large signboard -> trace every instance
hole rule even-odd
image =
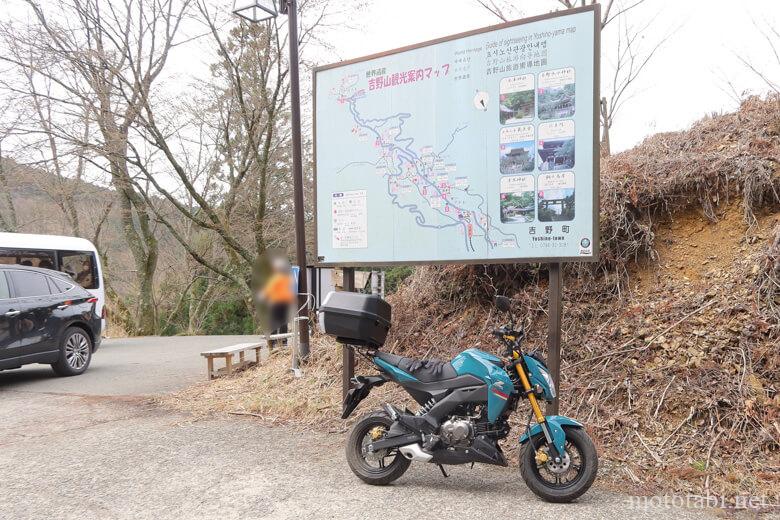
[[[598,148],[599,6],[595,5],[487,28],[355,60],[315,69],[315,189],[317,257],[320,265],[384,265],[396,263],[507,262],[594,260],[598,254]]]

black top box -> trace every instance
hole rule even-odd
[[[318,315],[318,319],[320,330],[327,334],[335,336],[338,342],[352,345],[376,348],[383,346],[390,327],[391,319],[391,305],[376,295],[369,295],[350,292],[330,292],[321,305]]]

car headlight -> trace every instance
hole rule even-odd
[[[540,372],[542,376],[547,384],[550,390],[551,397],[555,398],[556,396],[556,388],[554,383],[550,375],[547,371],[542,369]]]

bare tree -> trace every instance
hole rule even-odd
[[[766,22],[763,26],[757,22],[754,23],[755,28],[767,43],[768,51],[768,56],[772,59],[763,62],[761,66],[757,65],[753,60],[746,56],[739,54],[736,55],[738,60],[755,76],[765,84],[767,88],[776,94],[780,96],[780,83],[772,77],[771,71],[767,70],[773,66],[777,68],[776,72],[780,71],[780,30]],[[780,97],[778,101],[780,104]]]
[[[176,44],[177,33],[191,0],[66,0],[43,7],[37,0],[25,0],[34,21],[24,32],[14,27],[5,27],[6,40],[11,39],[24,51],[18,54],[33,57],[24,60],[12,55],[2,55],[0,59],[27,74],[36,75],[51,83],[52,89],[47,92],[38,92],[38,100],[46,99],[46,107],[54,107],[55,117],[69,122],[50,127],[46,131],[102,158],[102,162],[84,153],[81,158],[106,171],[115,190],[125,239],[134,259],[137,289],[134,333],[151,334],[156,330],[154,280],[158,257],[158,239],[154,232],[153,215],[146,199],[137,191],[128,157],[132,128],[152,95],[152,86],[164,69],[170,51]],[[86,109],[86,119],[95,127],[73,131],[74,112],[81,118]]]
[[[160,110],[149,99],[138,119],[139,135],[160,154],[160,162],[145,161],[143,149],[131,146],[134,166],[142,173],[151,190],[144,192],[150,207],[156,210],[156,217],[197,263],[209,270],[207,291],[215,291],[219,280],[230,283],[241,291],[247,304],[253,312],[250,276],[253,265],[269,247],[286,249],[293,243],[292,206],[292,183],[289,152],[290,135],[287,100],[290,86],[284,21],[272,20],[265,24],[238,23],[226,37],[206,2],[198,2],[198,8],[218,52],[219,60],[212,66],[210,83],[197,85],[201,94],[190,103],[182,103],[168,115]],[[300,4],[303,12],[315,13],[312,24],[302,28],[300,45],[303,50],[314,37],[314,29],[326,19],[327,0],[311,1]],[[167,203],[196,228],[213,239],[199,242],[200,233],[187,235],[186,230],[176,219],[164,214],[164,207],[153,203],[155,195],[161,195]],[[176,181],[176,190],[170,187],[170,176]],[[214,239],[222,246],[214,251]],[[198,144],[185,146],[180,144],[187,141]]]
[[[18,228],[16,209],[9,186],[7,175],[7,168],[10,162],[6,160],[5,141],[15,133],[19,121],[13,115],[9,116],[11,101],[7,100],[0,115],[0,121],[5,122],[0,129],[0,191],[2,196],[0,199],[0,231],[15,232]]]
[[[59,133],[53,112],[54,108],[51,101],[53,94],[51,81],[45,78],[38,82],[32,68],[21,70],[25,88],[23,92],[6,80],[3,82],[6,89],[21,94],[19,98],[20,104],[19,109],[25,114],[25,135],[38,137],[30,140],[24,148],[33,151],[36,157],[30,165],[44,169],[54,179],[54,183],[42,183],[41,188],[52,200],[61,211],[72,235],[82,236],[81,224],[75,199],[87,165],[84,148],[80,144],[75,155],[66,149],[63,153],[62,146],[68,144],[57,137]],[[74,123],[83,129],[82,138],[86,142],[89,136],[90,125],[87,112],[84,108],[82,118]],[[15,59],[22,60],[21,56],[14,54],[17,49],[13,47],[10,51]]]
[[[615,0],[557,0],[557,2],[567,9],[572,9],[589,5],[594,5],[598,3],[602,4],[601,23],[602,30],[612,21],[627,13],[627,12],[644,3],[647,0],[634,0],[627,2],[622,2],[618,0],[617,6]]]
[[[613,66],[606,89],[608,96],[603,96],[600,101],[601,147],[601,154],[607,156],[611,154],[610,132],[617,114],[626,101],[631,98],[631,90],[636,81],[657,52],[673,33],[669,32],[648,47],[642,48],[641,43],[652,27],[653,20],[641,26],[632,25],[627,14],[647,0],[637,0],[622,2],[618,0],[557,0],[557,4],[566,9],[572,9],[598,3],[602,5],[601,18],[601,27],[603,31],[613,21],[617,20],[617,42],[615,48],[611,50]],[[516,0],[476,0],[478,4],[503,21],[509,21],[519,14]]]

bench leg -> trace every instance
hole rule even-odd
[[[261,348],[259,347],[257,348],[255,348],[256,358],[256,364],[259,365],[261,360]]]
[[[214,377],[213,373],[214,371],[214,364],[212,356],[207,358],[208,379],[208,380],[212,380]]]
[[[232,362],[233,355],[231,354],[227,354],[225,360],[226,358],[226,374],[231,375],[233,371]]]
[[[239,354],[239,361],[242,366],[245,360],[245,352],[243,351],[242,350]]]

